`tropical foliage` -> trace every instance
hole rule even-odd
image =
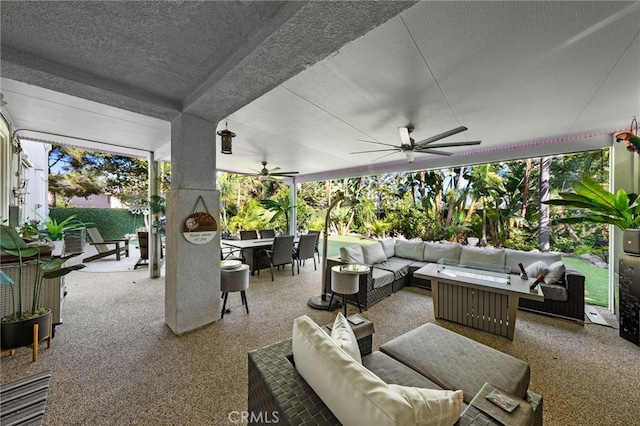
[[[577,213],[570,217],[563,217],[555,220],[559,223],[566,223],[570,224],[581,223],[612,224],[622,230],[630,228],[640,228],[640,201],[637,194],[628,194],[622,189],[614,193],[605,190],[600,183],[588,177],[583,177],[574,182],[572,186],[574,192],[562,192],[558,194],[561,198],[544,202],[551,205],[569,207],[578,209]]]

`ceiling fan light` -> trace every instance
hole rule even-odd
[[[405,154],[409,163],[413,162],[415,158],[414,153],[414,151],[407,150],[406,152],[405,150]]]
[[[236,134],[226,129],[223,130],[216,133],[221,137],[221,154],[232,154],[232,138],[236,136]]]

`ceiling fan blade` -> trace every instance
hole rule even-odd
[[[392,148],[390,149],[386,149],[372,150],[364,151],[350,152],[349,154],[369,153],[375,152],[394,151],[400,151],[400,148]]]
[[[397,146],[395,145],[384,143],[377,142],[373,141],[361,140],[357,139],[356,141],[367,143],[382,145],[386,146],[395,147]]]
[[[270,175],[273,172],[275,172],[281,169],[280,167],[276,167],[269,170]]]
[[[403,145],[412,145],[410,136],[409,131],[407,127],[400,127],[398,128],[400,135],[401,141]]]
[[[271,176],[284,176],[297,174],[300,172],[296,171],[289,171],[291,172],[286,172],[270,173]]]
[[[442,148],[452,147],[465,146],[478,145],[482,142],[480,141],[471,141],[467,142],[457,142],[447,143],[437,144],[425,146],[418,146],[415,148],[421,149]]]
[[[445,156],[449,156],[453,154],[449,152],[437,150],[429,148],[424,148],[426,149],[416,149],[415,152],[418,153],[432,154]]]
[[[388,154],[387,154],[377,158],[372,161],[373,162],[377,162],[377,161],[389,156],[396,154],[393,152]]]
[[[456,128],[455,128],[437,135],[431,137],[416,143],[416,146],[423,146],[434,142],[461,132],[468,130],[466,126],[461,126]]]

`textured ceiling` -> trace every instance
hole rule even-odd
[[[23,131],[21,136],[93,147],[104,146],[123,153],[155,152],[157,157],[169,157],[170,120],[182,111],[220,123],[236,133],[232,155],[217,155],[219,169],[248,173],[262,165],[300,171],[300,181],[399,170],[427,168],[583,150],[611,144],[610,132],[627,127],[640,110],[640,2],[313,2],[1,2],[1,89],[7,104],[2,109],[15,128],[38,129],[75,138]],[[398,126],[415,126],[413,137],[418,141],[463,124],[470,129],[442,142],[483,140],[480,146],[450,149],[450,157],[419,154],[411,165],[400,152],[380,159],[385,153],[349,154],[379,147],[359,140],[400,145]]]

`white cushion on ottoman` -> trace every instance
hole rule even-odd
[[[353,425],[397,425],[406,426],[415,425],[415,417],[412,406],[397,392],[391,388],[373,373],[355,361],[342,349],[314,322],[307,315],[294,319],[292,338],[292,348],[296,369],[341,423],[346,426]]]

